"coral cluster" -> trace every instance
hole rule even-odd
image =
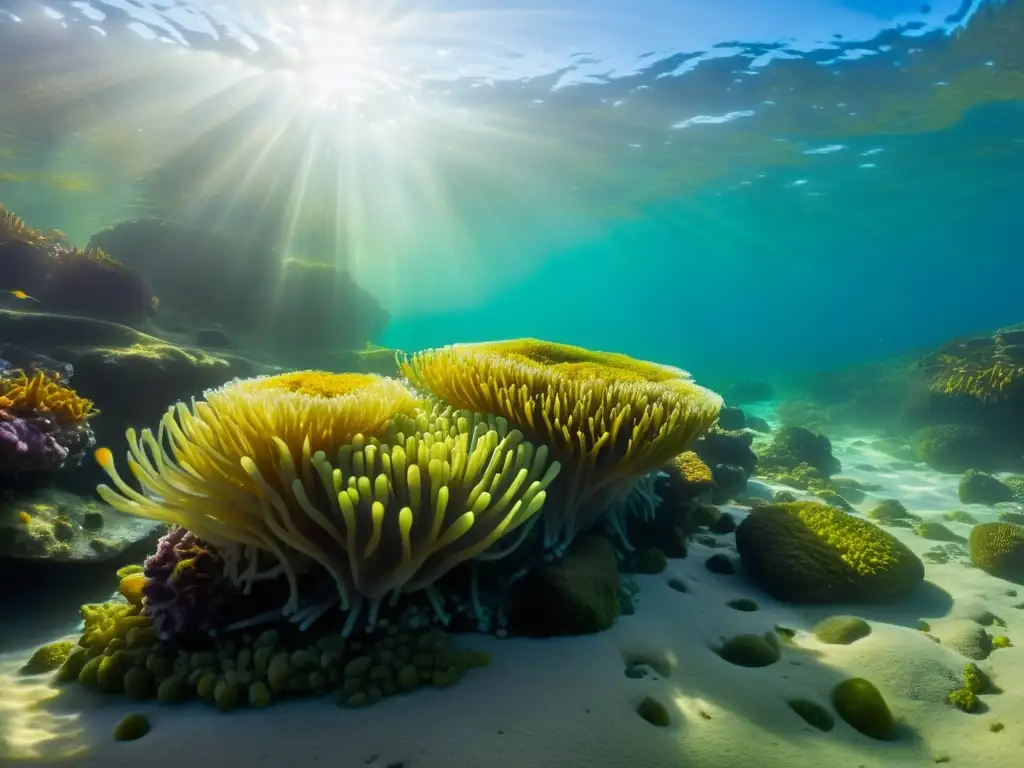
[[[161,638],[199,634],[214,630],[238,613],[241,594],[224,575],[224,561],[211,546],[186,529],[179,526],[160,539],[155,553],[146,559],[142,575],[143,581],[139,603],[144,599],[146,612]],[[238,608],[233,610],[232,600]]]
[[[46,373],[40,372],[31,377],[21,372],[0,379],[0,473],[10,473],[57,470],[68,463],[80,461],[84,454],[93,444],[93,434],[86,420],[95,413],[90,401],[82,398]]]

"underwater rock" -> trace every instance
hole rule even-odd
[[[744,568],[759,587],[779,600],[811,603],[880,600],[899,597],[917,586],[924,578],[924,566],[920,559],[900,541],[882,529],[838,509],[816,502],[796,502],[755,507],[736,530],[736,543]]]
[[[815,625],[812,631],[819,642],[830,644],[839,644],[848,645],[871,634],[871,627],[864,619],[855,616],[837,615],[822,620]]]
[[[923,521],[913,524],[913,529],[917,535],[925,539],[936,541],[954,543],[962,543],[967,542],[965,538],[956,534],[944,525],[936,521]]]
[[[883,696],[873,684],[862,678],[852,678],[841,683],[834,689],[832,699],[833,705],[840,717],[856,730],[872,738],[880,740],[889,740],[893,738],[895,730],[895,721]]]
[[[226,332],[219,328],[204,328],[196,331],[194,335],[194,340],[196,345],[204,348],[231,349],[235,346]]]
[[[1003,502],[1011,501],[1013,497],[1013,491],[996,477],[976,469],[968,469],[961,478],[958,485],[958,497],[961,503],[970,504],[980,504],[990,506]]]
[[[713,503],[724,503],[728,500],[738,498],[746,491],[748,478],[746,470],[741,466],[730,464],[717,464],[712,471],[715,487],[712,497]]]
[[[693,444],[692,449],[708,466],[715,467],[721,464],[738,466],[743,468],[749,476],[754,474],[758,458],[752,447],[754,435],[746,431],[724,431],[713,426],[705,435]]]
[[[576,541],[562,561],[535,568],[517,583],[509,611],[509,630],[517,634],[536,637],[545,637],[594,633],[610,627],[615,621],[619,612],[618,589],[618,568],[614,549],[607,540],[599,536],[587,535]]]
[[[263,349],[295,367],[328,367],[321,357],[335,349],[359,349],[382,332],[391,318],[375,298],[353,280],[349,273],[331,264],[292,258],[283,259],[268,243],[275,241],[273,236],[246,242],[244,238],[225,237],[154,218],[144,218],[119,223],[92,236],[89,247],[98,247],[146,275],[160,299],[162,309],[201,326],[217,324],[246,339],[246,348]]]
[[[161,523],[116,512],[97,500],[53,488],[44,488],[25,494],[14,494],[0,502],[0,557],[61,562],[97,562],[112,559],[136,544],[153,543],[166,527]],[[97,515],[103,521],[100,529],[96,528]]]
[[[346,372],[376,374],[391,377],[400,376],[397,365],[397,358],[399,350],[383,347],[369,345],[364,349],[345,351],[332,351],[321,356],[322,364],[328,370],[340,372]]]
[[[736,523],[732,514],[728,512],[720,512],[716,519],[709,525],[709,532],[716,534],[726,534],[734,532],[736,528]]]
[[[971,563],[990,574],[1008,581],[1024,584],[1024,526],[1005,522],[995,522],[977,525],[971,531],[968,545]]]
[[[631,554],[626,560],[624,571],[630,573],[653,575],[663,572],[667,566],[666,554],[660,549],[652,547],[638,550]]]
[[[727,431],[743,430],[746,426],[746,417],[744,413],[740,408],[726,406],[721,409],[717,422],[717,426],[720,430]]]
[[[993,648],[992,637],[984,628],[975,622],[968,619],[957,619],[948,623],[941,631],[937,633],[943,646],[950,648],[965,657],[974,660],[985,660],[991,653]]]
[[[785,426],[775,433],[771,443],[758,453],[758,463],[763,472],[783,473],[792,471],[801,465],[807,465],[817,470],[826,478],[838,472],[841,468],[840,461],[833,456],[830,441],[826,436],[798,426]]]
[[[747,415],[745,419],[745,425],[746,429],[763,434],[769,434],[773,431],[768,421],[760,417]]]
[[[94,401],[102,414],[90,422],[100,445],[112,441],[121,442],[126,427],[153,422],[154,417],[165,412],[169,403],[188,398],[237,377],[249,376],[261,372],[257,365],[244,358],[226,355],[214,356],[200,350],[180,347],[123,325],[80,317],[0,310],[0,338],[17,338],[22,347],[72,363],[75,372],[74,385],[79,394]]]
[[[868,517],[884,525],[903,527],[908,528],[912,527],[913,523],[920,520],[919,517],[909,512],[901,502],[895,499],[885,499],[866,513]]]
[[[972,467],[978,467],[990,469],[997,465],[997,453],[992,438],[985,429],[977,425],[955,424],[942,424],[922,427],[913,433],[911,441],[916,457],[933,469],[943,472],[962,472]]]
[[[726,555],[720,554],[716,554],[708,557],[705,562],[705,566],[709,572],[721,575],[730,575],[735,574],[736,569],[731,560]]]

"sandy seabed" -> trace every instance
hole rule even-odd
[[[32,646],[0,655],[0,766],[58,764],[97,768],[181,768],[192,763],[227,768],[303,768],[307,766],[405,768],[741,768],[747,766],[799,768],[949,765],[1002,767],[1024,764],[1024,618],[1012,585],[968,566],[963,559],[926,567],[926,584],[905,601],[884,605],[792,606],[776,602],[737,575],[715,575],[704,566],[711,553],[735,554],[732,534],[717,537],[720,549],[693,542],[687,559],[671,561],[662,575],[634,577],[640,588],[635,612],[600,635],[539,641],[471,636],[457,638],[459,644],[492,653],[491,666],[470,671],[457,686],[388,698],[367,709],[338,708],[330,697],[281,703],[264,710],[221,714],[196,703],[173,707],[99,696],[74,686],[52,688],[46,677],[22,677],[17,670],[41,639],[28,621],[17,633],[32,638]],[[993,509],[959,504],[956,494],[957,477],[898,462],[851,438],[833,441],[834,454],[843,461],[843,475],[881,487],[856,507],[865,511],[883,498],[897,498],[921,518],[940,520],[947,509],[966,509],[981,522],[997,519]],[[806,698],[828,705],[833,685],[851,676],[867,677],[881,690],[901,725],[897,741],[873,741],[838,719],[831,733],[811,728],[785,704],[788,699]],[[945,642],[972,629],[989,612],[1006,623],[985,631],[1007,635],[1018,646],[994,651],[980,664],[1002,692],[982,697],[985,712],[967,715],[946,703],[946,694],[958,684],[967,660]],[[778,624],[797,630],[793,644],[784,644],[781,661],[764,668],[738,668],[713,652],[723,637],[768,631]],[[808,631],[819,619],[836,614],[860,615],[871,623],[872,634],[850,645],[823,645]],[[149,715],[153,730],[139,741],[120,743],[111,738],[116,722],[133,710]],[[650,725],[635,710],[646,696],[665,705],[672,721],[666,728]],[[908,529],[888,528],[919,554],[935,546]],[[743,613],[726,606],[741,596],[755,599],[761,610]],[[650,662],[641,678],[624,674],[639,661]],[[970,526],[944,521],[951,530],[966,537]],[[941,645],[917,629],[924,620]],[[669,585],[674,579],[686,585],[685,593]],[[63,628],[75,632],[73,616]],[[740,519],[745,509],[728,508]]]

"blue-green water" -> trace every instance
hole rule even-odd
[[[1020,202],[1020,61],[1015,34],[1019,4],[944,4],[892,3],[743,4],[574,5],[534,11],[513,3],[429,3],[416,9],[350,10],[329,20],[328,4],[310,4],[317,31],[272,3],[236,3],[234,9],[200,3],[13,3],[2,25],[4,69],[0,199],[38,228],[59,227],[79,242],[118,219],[149,212],[247,238],[275,239],[282,250],[347,266],[393,316],[379,343],[411,349],[461,340],[531,335],[662,359],[706,375],[765,375],[798,368],[869,361],[926,347],[953,335],[1017,321],[1019,260],[1012,222]]]

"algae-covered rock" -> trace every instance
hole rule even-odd
[[[709,556],[705,562],[705,567],[712,573],[723,575],[733,575],[737,570],[728,556],[721,554],[716,554]]]
[[[781,656],[778,640],[774,633],[769,632],[763,635],[749,634],[738,635],[728,639],[717,649],[718,656],[734,665],[746,667],[764,667],[778,662]]]
[[[968,469],[961,478],[958,485],[958,497],[961,503],[970,504],[979,504],[991,506],[1001,502],[1011,501],[1013,497],[1013,491],[997,478],[987,473],[974,469]]]
[[[987,674],[983,671],[974,663],[967,663],[964,669],[964,688],[969,691],[975,694],[984,694],[992,691],[993,687],[990,679]]]
[[[667,566],[666,554],[660,549],[653,547],[638,550],[630,555],[626,563],[625,571],[633,573],[652,575],[663,572]]]
[[[763,472],[782,472],[791,471],[803,464],[809,465],[826,477],[838,473],[841,467],[840,462],[832,454],[831,442],[826,436],[798,426],[784,426],[775,432],[771,443],[758,453],[758,463]]]
[[[43,646],[36,650],[22,668],[20,673],[28,675],[40,674],[53,671],[62,666],[75,647],[75,643],[68,641],[58,641]]]
[[[871,634],[871,626],[860,617],[843,615],[837,615],[825,619],[817,623],[813,629],[814,636],[821,642],[829,644],[839,644],[848,645]]]
[[[975,526],[978,522],[975,517],[965,510],[949,510],[942,515],[947,521]]]
[[[969,713],[975,712],[979,708],[980,702],[975,693],[965,688],[956,690],[949,693],[947,699],[953,706],[962,711]]]
[[[962,472],[979,464],[987,466],[996,454],[991,436],[979,426],[959,424],[943,424],[923,427],[914,433],[911,440],[916,456],[931,468],[943,472]]]
[[[1024,583],[1024,526],[1001,522],[979,524],[973,528],[969,536],[968,547],[972,564],[992,575],[1017,583]]]
[[[709,527],[710,532],[716,534],[726,534],[734,532],[736,528],[735,518],[728,512],[721,512],[717,518]]]
[[[967,542],[965,538],[956,534],[944,525],[936,521],[921,521],[913,524],[913,529],[918,536],[929,540],[954,543],[962,543]]]
[[[97,562],[111,559],[130,547],[151,540],[155,546],[156,539],[165,527],[157,522],[114,512],[97,500],[52,487],[44,487],[21,494],[14,493],[0,500],[0,556],[23,560],[43,560],[55,562]],[[104,524],[99,532],[88,521],[95,515],[103,516]]]
[[[518,583],[509,614],[509,626],[515,633],[538,637],[583,634],[597,632],[612,626],[619,613],[618,588],[618,567],[613,547],[606,539],[596,536],[585,536],[575,543],[561,562],[535,568]]]
[[[132,713],[123,717],[115,727],[113,736],[116,741],[131,741],[139,739],[148,734],[151,729],[150,723],[147,717],[140,713]]]
[[[919,517],[909,512],[901,502],[895,499],[885,499],[866,513],[868,517],[884,525],[903,527],[911,527],[915,521],[920,521]]]
[[[891,740],[895,734],[895,720],[883,696],[871,682],[862,678],[851,678],[837,685],[833,691],[832,703],[839,716],[852,727],[867,736],[880,740]]]
[[[899,597],[918,585],[924,578],[924,565],[911,550],[890,534],[874,525],[835,508],[815,502],[797,502],[756,507],[737,529],[736,544],[745,570],[762,589],[780,600],[796,602],[823,602],[875,600]]]

